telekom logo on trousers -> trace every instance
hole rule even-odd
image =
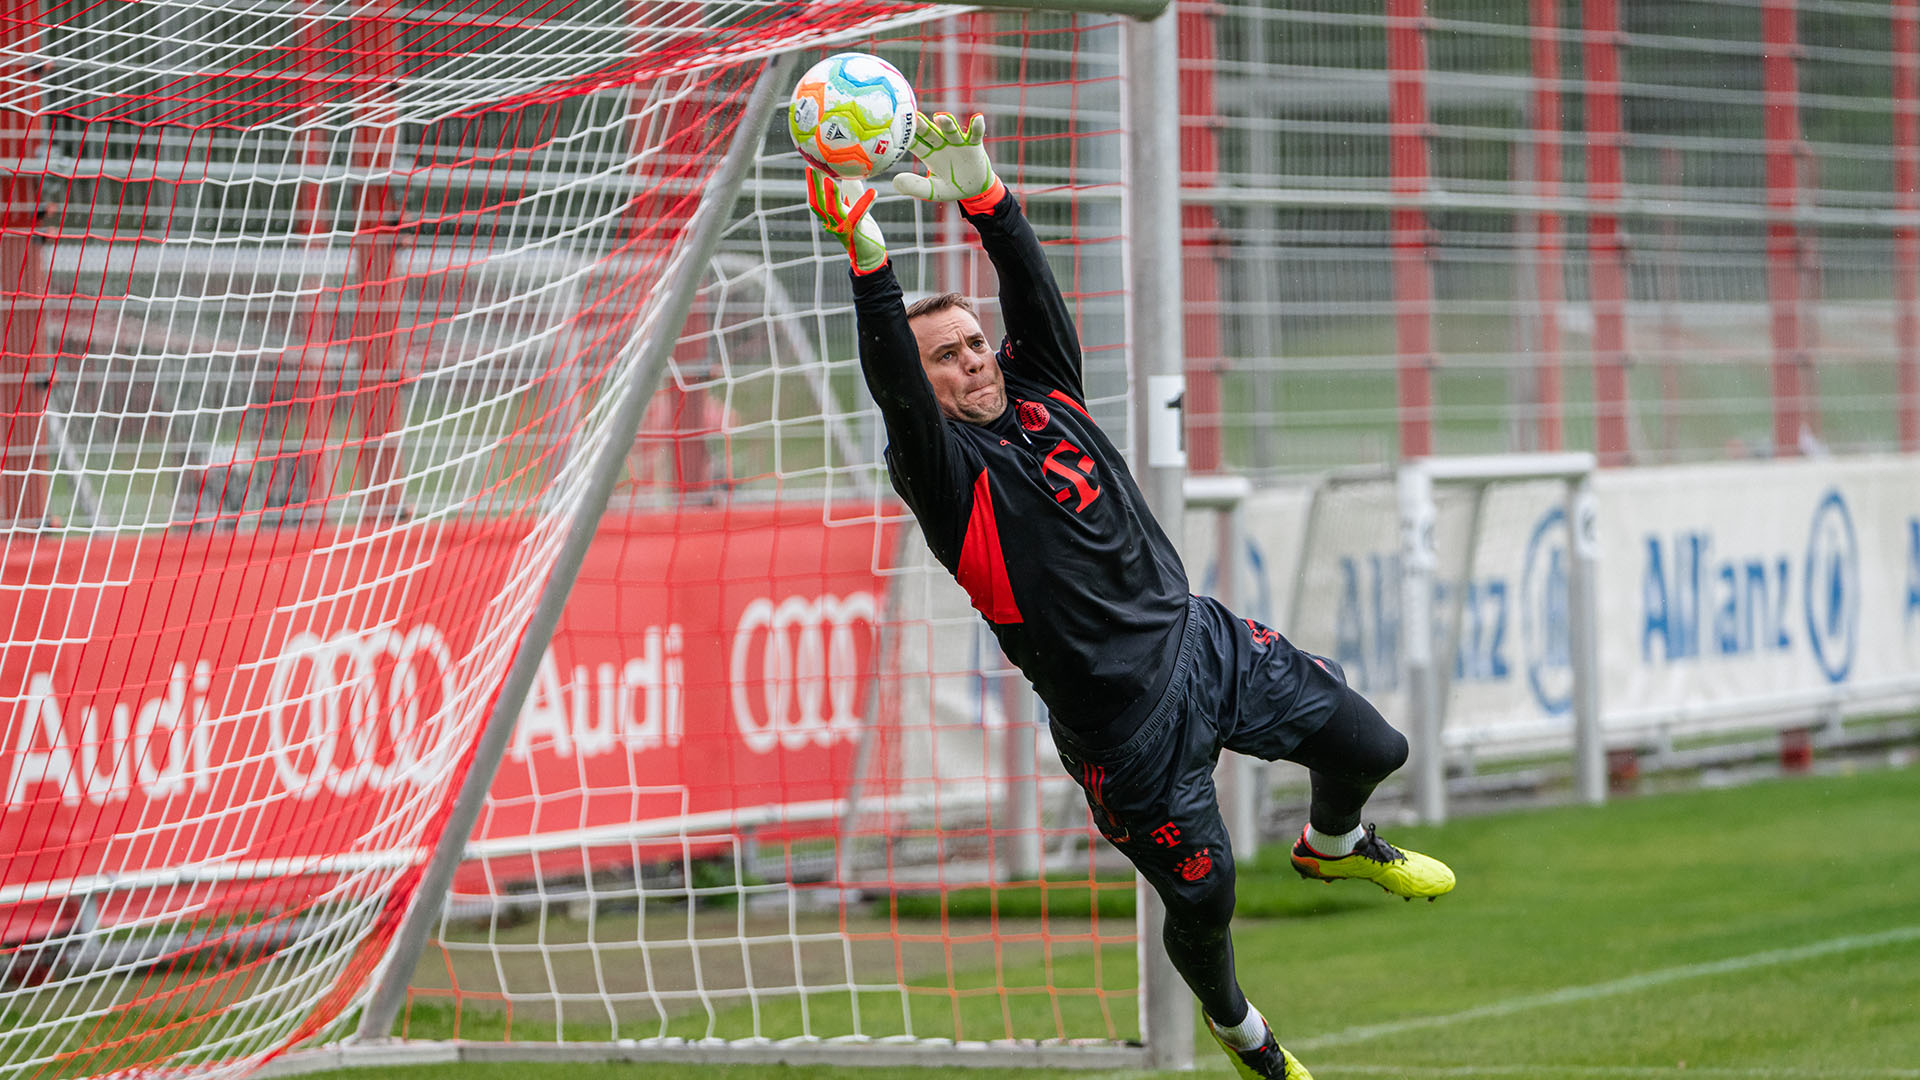
[[[744,742],[755,753],[828,746],[860,737],[861,677],[869,669],[876,636],[877,602],[870,592],[854,592],[845,596],[789,597],[778,602],[763,597],[746,606],[733,635],[729,670],[733,719]]]

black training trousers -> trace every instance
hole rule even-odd
[[[1407,741],[1360,695],[1348,687],[1339,664],[1298,651],[1279,632],[1234,615],[1212,598],[1193,597],[1175,668],[1161,701],[1137,730],[1115,746],[1092,745],[1056,724],[1053,733],[1063,764],[1084,790],[1097,827],[1140,871],[1167,904],[1166,945],[1173,960],[1214,1021],[1230,1025],[1245,1016],[1246,1006],[1235,981],[1228,926],[1234,907],[1234,861],[1212,774],[1222,747],[1266,760],[1291,760],[1309,767],[1312,785],[1311,823],[1325,833],[1344,833],[1358,826],[1365,802],[1376,785],[1406,761]]]

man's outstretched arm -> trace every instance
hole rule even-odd
[[[895,191],[927,201],[956,201],[978,232],[998,275],[1011,352],[1001,363],[1015,372],[1059,387],[1079,402],[1085,402],[1080,343],[1065,302],[1037,238],[1018,203],[994,171],[984,146],[985,118],[976,113],[963,131],[952,116],[942,113],[930,119],[922,115],[916,125],[914,153],[928,170],[928,176],[904,174],[894,177]]]
[[[906,319],[903,293],[891,267],[878,226],[867,215],[875,194],[808,168],[809,203],[826,234],[849,250],[861,364],[867,388],[881,411],[888,437],[887,462],[915,513],[938,502],[940,493],[953,487],[957,468],[938,401],[919,361],[917,342]]]

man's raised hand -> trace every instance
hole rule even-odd
[[[930,118],[923,114],[917,115],[912,152],[928,170],[926,176],[903,172],[892,179],[897,193],[922,200],[941,202],[960,201],[969,213],[984,213],[997,203],[1005,187],[996,175],[985,148],[986,121],[982,114],[973,114],[964,132],[953,115],[939,112]]]
[[[846,249],[856,273],[867,274],[879,269],[887,260],[885,240],[877,224],[868,213],[877,194],[858,180],[836,178],[811,166],[807,167],[807,181],[810,207],[826,233]]]

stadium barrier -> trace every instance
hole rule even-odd
[[[1660,748],[1718,732],[1832,726],[1850,717],[1895,714],[1920,702],[1920,461],[1905,455],[1612,469],[1593,473],[1598,719],[1606,746]],[[1439,664],[1443,751],[1454,764],[1570,749],[1575,701],[1565,483],[1539,480],[1437,485],[1430,639]],[[1236,570],[1249,617],[1275,621],[1298,645],[1340,660],[1353,683],[1399,723],[1419,714],[1408,679],[1408,641],[1418,631],[1405,612],[1404,522],[1395,477],[1347,473],[1255,490],[1246,500]],[[1192,569],[1197,586],[1218,581],[1218,559]],[[1213,541],[1190,541],[1190,550],[1210,551]]]

